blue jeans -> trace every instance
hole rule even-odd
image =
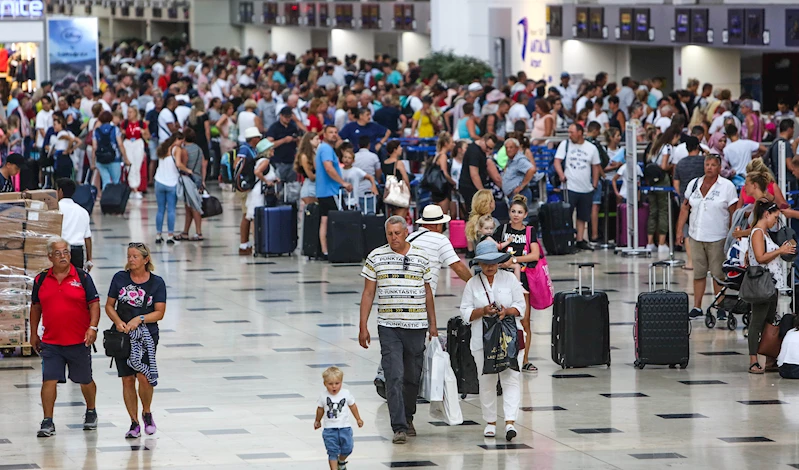
[[[120,182],[121,174],[121,162],[103,163],[98,163],[95,164],[101,176],[102,188],[103,190],[110,183],[117,184]]]
[[[353,432],[351,427],[345,428],[328,428],[323,430],[323,438],[328,456],[328,460],[338,460],[340,455],[343,459],[351,454],[353,450]]]
[[[175,220],[176,216],[177,194],[177,186],[167,186],[155,181],[155,191],[157,203],[156,226],[158,235],[162,233],[162,229],[165,209],[167,212],[167,217],[168,233],[174,233]]]

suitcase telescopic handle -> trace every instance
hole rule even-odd
[[[578,266],[578,291],[581,296],[583,291],[582,278],[582,269],[588,267],[591,269],[591,282],[590,286],[591,291],[591,295],[594,295],[595,290],[594,287],[594,282],[595,278],[594,273],[594,269],[596,265],[601,263],[587,262],[579,262],[577,263],[569,263],[569,264]]]
[[[657,268],[663,268],[663,280],[664,290],[668,290],[671,279],[671,265],[666,261],[660,261],[651,264],[649,268],[649,291],[652,292],[656,289],[657,279]]]

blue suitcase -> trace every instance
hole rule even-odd
[[[74,202],[85,209],[91,216],[96,200],[98,191],[96,187],[91,184],[93,173],[90,169],[87,173],[83,184],[78,185],[72,198]]]
[[[275,207],[258,207],[254,209],[255,231],[255,237],[254,252],[256,256],[290,254],[294,252],[297,246],[297,208],[292,205],[283,205]]]

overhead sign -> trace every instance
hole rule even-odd
[[[64,90],[74,83],[82,85],[88,84],[96,88],[98,81],[98,46],[98,18],[48,18],[48,60],[49,78],[54,84],[56,91]]]
[[[38,0],[2,0],[0,3],[0,18],[41,18],[43,15],[44,5],[42,1]]]

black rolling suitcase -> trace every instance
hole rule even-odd
[[[479,393],[479,389],[478,374],[476,364],[470,350],[471,334],[471,325],[463,322],[463,318],[460,315],[450,318],[447,324],[447,351],[450,356],[451,366],[456,377],[458,388],[458,393],[462,395]]]
[[[328,226],[327,237],[329,254],[327,259],[332,263],[360,263],[365,257],[364,251],[365,245],[364,237],[363,216],[359,211],[331,211],[328,215]]]
[[[636,359],[634,365],[641,370],[648,364],[667,365],[674,369],[678,364],[683,369],[687,367],[689,360],[689,339],[690,335],[689,302],[688,294],[684,292],[673,292],[668,290],[668,283],[670,279],[670,265],[665,262],[652,263],[649,269],[649,292],[640,293],[636,304],[634,334]],[[655,290],[657,270],[658,266],[663,268],[664,290]]]
[[[306,256],[311,259],[317,259],[322,257],[321,245],[319,238],[319,231],[321,220],[321,213],[318,203],[307,204],[304,211],[303,234],[303,240],[302,255]]]
[[[584,367],[598,365],[611,365],[609,338],[609,302],[606,292],[594,291],[594,267],[596,263],[575,263],[578,267],[578,290],[557,292],[554,301],[551,334],[551,352],[552,360],[563,368]],[[591,267],[591,287],[584,289],[582,285],[582,271],[584,267]]]
[[[126,209],[131,190],[128,184],[124,183],[112,184],[107,185],[102,191],[101,208],[103,214],[124,214]]]
[[[364,254],[367,256],[375,249],[384,245],[387,244],[387,240],[385,230],[386,215],[363,215],[364,237],[365,245]]]
[[[574,207],[568,203],[567,192],[564,187],[563,193],[566,201],[545,204],[540,208],[538,216],[539,220],[543,243],[547,255],[562,255],[571,254],[576,251],[576,233],[573,220]]]

